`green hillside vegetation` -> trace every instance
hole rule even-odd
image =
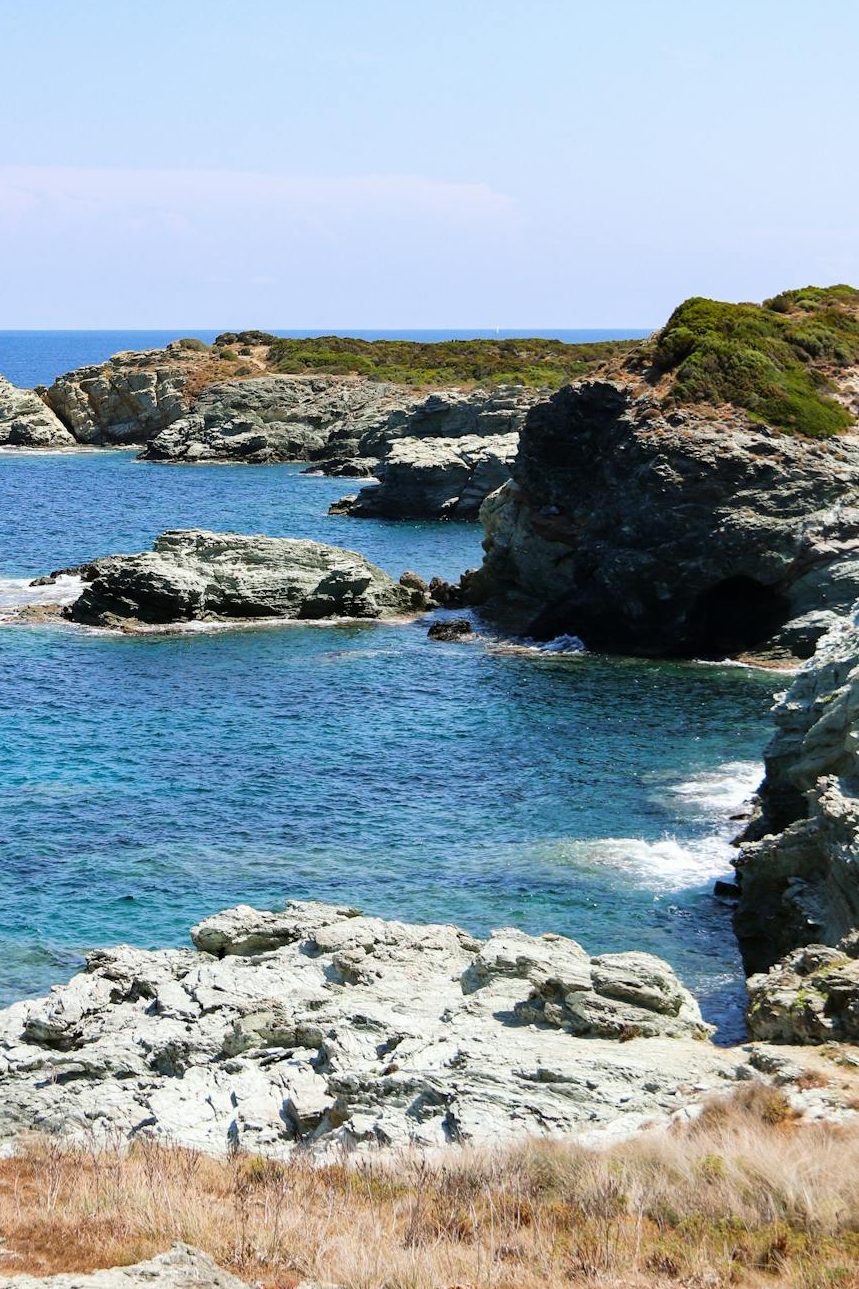
[[[355,374],[373,379],[422,387],[464,384],[522,384],[530,386],[555,388],[588,374],[601,364],[616,360],[635,348],[635,341],[613,341],[570,345],[554,339],[484,339],[429,342],[374,340],[326,336],[307,339],[274,339],[269,348],[269,362],[276,372],[295,374]]]
[[[699,297],[690,298],[678,307],[653,342],[650,357],[658,373],[674,373],[671,396],[678,403],[729,403],[745,409],[755,417],[787,432],[822,438],[838,433],[852,424],[850,412],[834,400],[831,378],[840,367],[859,362],[859,291],[844,284],[826,288],[810,287],[785,292],[759,305],[725,303]]]

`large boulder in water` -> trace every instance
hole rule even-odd
[[[580,636],[588,647],[638,655],[724,657],[757,650],[807,657],[835,611],[844,611],[859,594],[859,435],[851,431],[822,441],[773,429],[732,406],[669,408],[641,383],[589,380],[563,389],[531,410],[523,428],[512,481],[487,499],[480,514],[486,530],[484,566],[466,583],[469,598],[510,628],[543,640],[566,632]]]
[[[87,570],[90,579],[79,599],[66,610],[66,616],[77,622],[98,625],[166,624],[183,621],[270,618],[316,620],[334,617],[373,619],[396,616],[426,607],[424,595],[397,582],[357,552],[306,540],[190,530],[167,531],[158,537],[151,552],[112,556],[94,561]]]

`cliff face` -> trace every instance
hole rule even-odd
[[[0,447],[56,449],[76,446],[74,438],[56,416],[32,390],[19,388],[0,376]]]
[[[632,383],[588,381],[563,389],[531,410],[523,428],[512,481],[487,499],[480,514],[486,529],[484,566],[467,581],[467,596],[507,627],[538,638],[578,634],[589,647],[641,655],[722,657],[752,650],[807,657],[825,628],[859,596],[859,435],[845,434],[822,441],[786,434],[757,423],[737,409],[665,408],[655,393]]]
[[[758,797],[756,813],[745,833],[737,868],[741,895],[734,921],[747,969],[760,973],[795,948],[816,943],[835,947],[859,927],[859,624],[855,611],[826,632],[813,656],[775,707],[776,732],[766,754],[766,775]]]

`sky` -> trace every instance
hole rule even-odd
[[[0,327],[549,328],[657,326],[689,294],[751,300],[811,282],[859,282],[859,92],[859,5],[849,0],[469,0],[0,0]]]

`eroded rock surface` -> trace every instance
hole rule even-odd
[[[315,620],[336,617],[375,619],[395,616],[427,607],[423,593],[398,583],[358,553],[307,540],[181,530],[160,534],[151,552],[111,556],[91,562],[87,567],[88,580],[80,597],[63,612],[74,622],[112,627],[139,624],[167,624],[193,620],[218,620],[268,618]]]
[[[52,449],[74,447],[76,441],[62,423],[34,391],[17,387],[0,376],[0,447],[8,447]]]
[[[141,455],[147,460],[183,463],[226,461],[257,463],[314,461],[337,451],[340,473],[351,456],[362,456],[358,441],[370,431],[377,432],[386,422],[391,409],[402,401],[403,391],[389,384],[351,378],[316,376],[269,376],[213,384],[200,393],[188,414],[177,419],[150,441]],[[377,461],[372,458],[354,472],[369,474]]]
[[[576,942],[557,935],[534,937],[507,928],[482,941],[453,926],[409,925],[361,915],[348,907],[296,902],[280,913],[263,913],[241,906],[203,922],[191,932],[197,949],[151,951],[122,947],[91,952],[84,972],[42,999],[17,1003],[0,1014],[0,1137],[36,1130],[69,1134],[146,1134],[218,1152],[234,1145],[284,1156],[299,1143],[321,1151],[365,1146],[500,1141],[529,1133],[553,1135],[636,1128],[647,1118],[671,1113],[735,1076],[742,1057],[709,1044],[697,1006],[666,964],[644,953],[608,954],[592,959]]]
[[[363,436],[356,446],[357,460],[379,460],[375,472],[381,482],[338,504],[332,510],[358,517],[475,519],[483,499],[509,479],[520,432],[529,408],[541,397],[538,391],[522,387],[501,387],[491,390],[449,390],[416,397],[391,411],[383,425]],[[338,472],[338,460],[326,463],[327,472]]]
[[[143,443],[187,412],[188,406],[187,381],[200,364],[199,356],[173,345],[161,350],[119,353],[105,363],[77,369],[58,377],[51,386],[40,391],[46,403],[78,443],[102,446],[125,446]]]
[[[819,942],[832,947],[859,926],[859,628],[855,611],[837,622],[821,640],[813,658],[801,669],[774,709],[775,732],[765,757],[766,771],[753,819],[746,831],[737,865],[740,895],[734,922],[748,971],[762,972],[794,948]]]
[[[475,519],[485,498],[507,481],[518,449],[518,433],[500,436],[426,439],[404,438],[393,442],[380,466],[381,483],[364,488],[344,510],[355,517]]]
[[[665,409],[652,392],[619,382],[590,380],[565,388],[531,410],[523,428],[512,481],[487,498],[480,514],[486,530],[484,567],[466,583],[468,597],[513,630],[541,639],[573,633],[590,647],[634,654],[721,657],[752,650],[807,657],[835,614],[844,612],[859,594],[859,436],[852,432],[822,442],[774,431],[734,409]]]
[[[834,1042],[858,1043],[859,1037],[859,938],[849,936],[839,948],[816,944],[793,950],[767,972],[752,976],[748,981],[749,997],[748,1021],[751,1038],[791,1044]]]

